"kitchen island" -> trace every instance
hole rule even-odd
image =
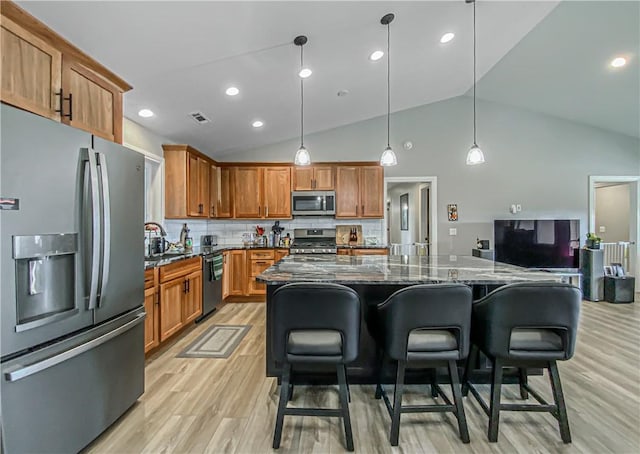
[[[366,323],[375,307],[397,290],[416,284],[462,283],[473,287],[475,299],[502,285],[523,282],[564,282],[566,278],[549,272],[533,271],[510,265],[470,256],[384,256],[291,255],[266,270],[255,279],[267,284],[266,357],[266,376],[280,376],[280,366],[273,359],[271,351],[273,321],[271,314],[271,303],[273,294],[278,287],[293,282],[321,282],[343,284],[355,290],[360,296],[362,304],[362,321],[360,341],[360,353],[358,359],[348,366],[349,380],[354,383],[374,383],[376,378],[376,347],[375,342],[368,330]],[[331,380],[330,375],[324,375],[320,369],[310,368],[297,374],[299,381],[310,382]],[[390,372],[384,381],[392,381]]]

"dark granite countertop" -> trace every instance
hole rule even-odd
[[[527,270],[519,267],[470,256],[438,256],[434,257],[416,256],[346,256],[324,255],[291,255],[272,266],[255,278],[261,282],[272,285],[277,285],[294,282],[330,282],[344,284],[396,285],[409,284],[457,282],[468,284],[491,285],[500,285],[519,282],[542,281],[562,282],[562,277],[549,272]]]
[[[288,250],[290,248],[279,247],[257,246],[246,246],[242,244],[233,244],[229,245],[220,245],[209,248],[204,252],[201,247],[194,247],[191,253],[166,253],[156,258],[155,260],[145,260],[145,270],[166,265],[178,261],[194,257],[231,250],[235,250],[242,249],[246,250],[261,249],[284,249]]]
[[[389,245],[379,245],[364,244],[360,245],[337,245],[337,249],[389,249]]]

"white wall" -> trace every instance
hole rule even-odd
[[[389,184],[387,195],[388,199],[391,203],[389,216],[388,220],[389,224],[391,243],[404,244],[411,244],[416,242],[420,242],[420,189],[421,183],[405,183],[395,184]],[[400,196],[404,194],[408,194],[409,202],[409,217],[408,230],[401,230],[401,213]]]
[[[162,144],[170,144],[174,142],[153,132],[141,125],[125,117],[123,121],[123,143],[131,145],[140,148],[148,152],[162,157],[163,155]]]
[[[596,234],[602,238],[603,242],[608,242],[629,241],[630,209],[630,192],[629,183],[596,188]],[[605,232],[600,232],[600,227],[605,227]]]
[[[580,219],[583,240],[588,227],[588,175],[640,175],[640,141],[636,138],[614,133],[554,117],[486,101],[478,101],[478,142],[485,152],[486,164],[479,166],[465,166],[465,160],[472,138],[472,99],[464,96],[392,114],[392,146],[397,152],[399,165],[385,170],[385,177],[434,175],[438,177],[438,250],[440,254],[469,254],[477,238],[489,238],[493,247],[493,219],[574,218]],[[378,160],[385,144],[386,126],[384,116],[311,135],[304,139],[314,161]],[[223,160],[244,161],[291,161],[298,147],[298,138],[284,142],[225,156]],[[459,222],[447,222],[446,205],[458,203]],[[507,210],[512,203],[521,203],[523,211],[514,216]],[[402,150],[401,143],[410,139],[415,146],[409,151]],[[447,236],[449,227],[457,227],[458,236]]]

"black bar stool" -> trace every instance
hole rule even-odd
[[[436,285],[416,285],[395,292],[384,302],[377,306],[377,313],[371,328],[384,350],[381,358],[378,384],[376,390],[376,399],[383,398],[392,420],[390,435],[391,446],[398,446],[400,419],[401,413],[434,412],[453,412],[457,419],[460,437],[464,443],[469,443],[469,435],[464,411],[456,360],[465,359],[469,351],[472,292],[469,287],[461,284],[440,284]],[[431,396],[441,396],[445,404],[427,405],[402,405],[403,388],[406,368],[432,369],[441,366],[448,366],[454,403],[452,403],[439,387],[434,378],[431,381]],[[392,407],[382,384],[384,355],[397,362],[397,370],[394,395],[394,403]]]
[[[347,450],[354,450],[348,403],[348,393],[346,379],[346,364],[357,358],[359,347],[361,312],[359,296],[355,291],[345,286],[335,284],[309,283],[295,283],[282,286],[274,292],[271,309],[274,322],[273,355],[276,361],[282,364],[282,372],[280,393],[273,444],[274,450],[280,447],[284,415],[311,416],[335,416],[343,418]],[[336,365],[339,387],[340,409],[314,408],[291,408],[286,406],[293,390],[290,386],[291,369],[293,364],[317,364]]]
[[[570,359],[574,353],[581,301],[580,289],[567,284],[553,283],[523,283],[503,286],[473,304],[472,319],[472,347],[463,379],[463,394],[467,396],[469,389],[489,417],[488,438],[490,442],[497,442],[500,410],[549,412],[558,420],[561,437],[564,443],[571,443],[571,438],[565,403],[556,361]],[[472,362],[479,348],[492,362],[491,402],[489,407],[470,382]],[[531,394],[539,404],[500,404],[503,367],[518,367],[520,393],[523,400]],[[552,406],[527,384],[526,367],[547,368],[555,402]]]

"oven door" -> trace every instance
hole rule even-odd
[[[335,193],[328,191],[297,191],[292,193],[292,215],[326,215],[335,214]],[[327,199],[329,199],[329,206],[327,206]]]

